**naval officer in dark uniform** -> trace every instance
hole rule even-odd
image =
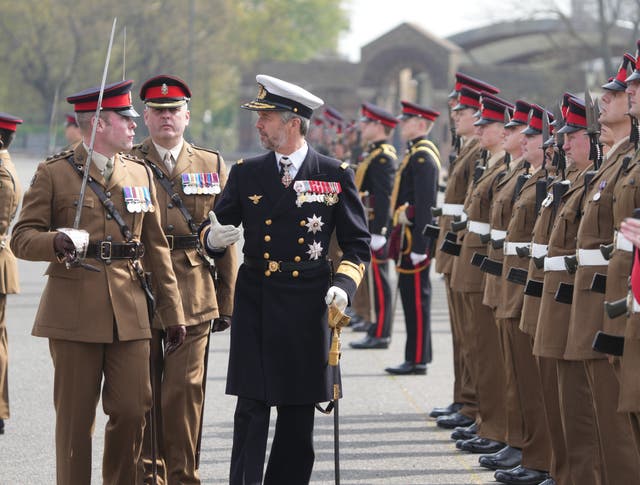
[[[231,170],[226,186],[208,224],[199,233],[211,256],[240,237],[239,224],[244,228],[244,263],[240,268],[236,284],[226,393],[238,396],[234,422],[234,434],[230,475],[230,484],[259,484],[262,480],[271,406],[277,406],[278,416],[264,484],[308,484],[314,461],[313,441],[314,403],[332,400],[332,382],[328,370],[329,330],[327,322],[328,304],[335,303],[342,311],[354,294],[370,258],[369,237],[363,208],[348,165],[317,153],[304,139],[314,109],[322,105],[322,100],[298,86],[266,75],[258,75],[259,92],[257,98],[241,107],[258,112],[256,125],[262,144],[270,152],[237,163]],[[334,274],[326,258],[331,234],[334,230],[344,255]]]

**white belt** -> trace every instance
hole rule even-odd
[[[507,231],[502,230],[492,229],[491,228],[490,233],[491,240],[496,241],[504,240],[506,238],[507,232]]]
[[[614,236],[615,244],[615,249],[629,252],[633,252],[633,243],[629,240],[620,232],[616,231]]]
[[[503,249],[503,252],[505,256],[517,255],[517,253],[516,248],[520,247],[527,248],[530,246],[530,242],[505,242]]]
[[[578,249],[576,255],[577,253],[578,266],[607,266],[610,262],[604,258],[600,249]]]
[[[548,251],[548,245],[541,244],[535,243],[531,243],[531,256],[535,258],[538,258],[546,256]]]
[[[486,235],[490,233],[490,225],[487,223],[469,220],[467,227],[469,232],[475,233],[481,235]]]
[[[566,271],[565,261],[564,260],[565,256],[557,256],[553,257],[546,257],[544,261],[544,271]]]
[[[463,204],[450,204],[446,203],[442,205],[442,213],[443,215],[452,216],[462,216],[463,212],[464,206]]]

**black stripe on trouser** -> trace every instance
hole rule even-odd
[[[373,278],[374,285],[374,291],[375,313],[376,320],[368,332],[369,336],[376,338],[389,338],[391,330],[392,308],[392,300],[391,289],[389,279],[389,263],[386,261],[380,263],[372,261],[368,270]]]
[[[405,361],[423,364],[431,362],[432,358],[431,330],[430,319],[431,297],[431,285],[429,275],[429,267],[417,274],[398,274],[400,294],[404,311],[407,339],[405,350]],[[421,325],[417,323],[421,316]],[[418,333],[422,334],[418,340]]]

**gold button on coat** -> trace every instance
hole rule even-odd
[[[267,219],[266,221],[265,219],[265,224],[269,226],[270,225],[272,224],[272,220],[271,219]]]
[[[269,259],[270,255],[268,252],[265,252],[263,255],[264,259]]]
[[[264,241],[266,242],[270,242],[271,238],[271,236],[269,235],[265,235],[264,237]]]
[[[299,262],[301,261],[301,257],[299,256],[295,256],[294,259],[295,262]]]
[[[299,272],[296,270],[295,269],[292,273],[292,276],[295,278],[299,276]]]
[[[298,244],[303,244],[305,240],[304,241],[304,237],[303,239],[302,237],[298,239]]]

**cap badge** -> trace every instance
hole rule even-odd
[[[168,87],[166,83],[163,83],[161,87],[161,94],[163,95],[167,95],[169,91]]]
[[[258,99],[262,99],[266,98],[267,94],[267,92],[263,85],[259,84],[259,89],[258,93],[256,97]]]

